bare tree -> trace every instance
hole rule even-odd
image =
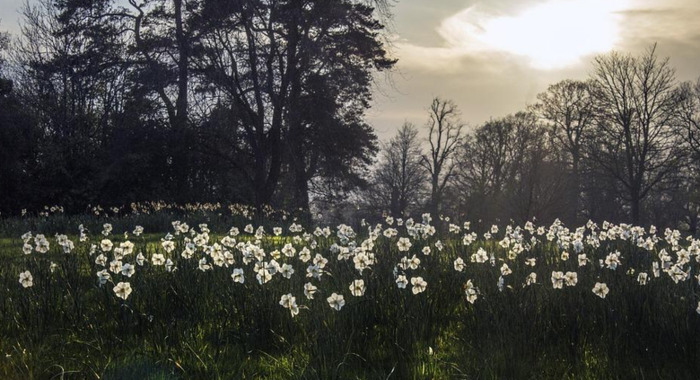
[[[593,124],[595,114],[593,100],[590,94],[591,81],[585,81],[564,80],[548,87],[545,92],[538,94],[538,102],[533,108],[537,115],[545,122],[548,127],[549,134],[555,147],[564,154],[571,171],[569,187],[569,198],[570,208],[569,223],[577,223],[578,212],[580,208],[581,181],[580,177],[581,163],[585,141],[590,137],[590,130]]]
[[[0,96],[1,96],[10,92],[12,87],[12,82],[4,78],[5,72],[4,73],[5,68],[4,67],[6,60],[5,55],[8,49],[9,45],[10,38],[9,34],[4,32],[0,31]]]
[[[591,146],[591,157],[602,170],[619,182],[624,190],[623,198],[629,203],[632,222],[640,223],[642,202],[649,193],[677,168],[683,153],[674,122],[675,109],[678,103],[678,97],[675,88],[675,73],[666,59],[658,60],[654,45],[639,58],[615,52],[595,58],[593,76],[594,84],[592,92],[597,110],[597,122],[596,137]]]
[[[459,155],[459,165],[456,175],[456,181],[460,190],[460,211],[473,218],[489,223],[508,218],[514,218],[521,222],[529,220],[533,217],[540,219],[552,219],[561,211],[562,191],[565,173],[556,157],[557,153],[548,139],[546,129],[539,124],[536,115],[526,112],[520,112],[513,115],[488,121],[467,138]]]
[[[696,159],[700,159],[700,77],[695,83],[685,82],[680,85],[678,89],[680,100],[678,110],[679,122],[682,128],[680,131],[694,153]]]
[[[449,182],[453,177],[456,165],[455,154],[462,141],[462,132],[464,125],[460,118],[460,114],[456,105],[453,101],[435,97],[429,108],[429,118],[427,125],[429,132],[428,139],[429,151],[422,156],[422,165],[428,171],[430,179],[430,199],[429,210],[434,216],[439,216],[442,197]]]
[[[471,134],[466,136],[459,153],[458,158],[459,163],[456,178],[457,184],[461,191],[459,192],[461,211],[479,219],[494,220],[497,216],[497,209],[500,205],[506,179],[511,171],[510,168],[513,140],[512,125],[503,119],[496,119],[487,122],[478,128]]]
[[[0,31],[0,73],[2,72],[3,66],[5,62],[5,59],[4,55],[9,45],[10,37],[8,33]],[[0,18],[0,22],[2,21]],[[0,25],[2,25],[1,22]]]
[[[406,122],[391,141],[383,146],[379,165],[375,173],[375,186],[373,190],[384,207],[388,206],[392,215],[399,217],[406,216],[410,209],[418,205],[422,194],[426,179],[425,170],[421,164],[422,154],[417,128],[413,124]]]

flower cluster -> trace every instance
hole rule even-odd
[[[611,276],[626,276],[641,286],[667,278],[675,285],[689,281],[697,270],[691,267],[700,262],[700,240],[682,237],[679,231],[667,229],[661,234],[654,228],[591,222],[572,230],[557,221],[546,227],[529,222],[522,226],[492,226],[482,233],[471,231],[469,223],[447,225],[443,235],[439,235],[430,215],[425,214],[420,221],[387,217],[384,223],[372,225],[363,222],[360,233],[344,223],[333,228],[320,226],[310,230],[295,222],[269,229],[251,224],[231,227],[224,235],[214,234],[206,223],[193,226],[181,221],[173,221],[171,231],[149,248],[141,225],[116,235],[112,225],[105,222],[99,235],[92,235],[81,224],[76,244],[66,235],[55,235],[55,244],[42,234],[25,233],[21,238],[23,255],[45,255],[53,248],[67,255],[76,254],[76,246],[86,247],[98,286],[103,287],[109,283],[115,296],[127,303],[134,292],[131,283],[148,266],[152,272],[172,273],[182,269],[200,273],[226,271],[233,287],[277,287],[280,305],[294,317],[314,302],[325,302],[330,309],[340,311],[345,306],[374,296],[373,289],[385,280],[397,286],[391,290],[407,297],[425,297],[438,282],[429,273],[445,273],[458,284],[467,305],[476,303],[494,283],[499,292],[545,286],[555,292],[567,292],[569,288],[583,287],[602,299],[616,292],[608,286]],[[31,288],[37,281],[27,269],[19,273],[19,282],[23,288]],[[337,272],[345,269],[352,273],[352,281],[339,284]],[[391,280],[378,278],[383,272],[377,269],[380,264],[391,268]],[[618,244],[623,242],[635,249],[621,250]],[[494,282],[486,283],[484,273],[491,273]],[[538,273],[552,282],[538,283]],[[51,261],[51,273],[59,267]]]

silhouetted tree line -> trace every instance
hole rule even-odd
[[[390,16],[384,0],[237,0],[127,0],[44,0],[24,7],[20,36],[0,36],[0,212],[11,213],[57,203],[74,212],[84,211],[88,204],[108,205],[155,199],[178,202],[219,201],[318,211],[326,217],[371,216],[382,212],[399,217],[429,212],[435,215],[460,216],[485,226],[493,222],[560,219],[573,225],[590,219],[684,227],[697,232],[700,198],[697,188],[700,165],[700,83],[678,83],[669,61],[658,57],[653,46],[639,57],[615,52],[596,57],[589,80],[567,80],[551,85],[526,110],[467,128],[454,101],[436,98],[430,103],[424,128],[406,123],[391,140],[380,145],[363,115],[370,105],[373,76],[394,66],[384,46],[383,22]]]
[[[366,183],[364,174],[377,151],[377,136],[363,118],[371,100],[372,76],[395,65],[384,47],[383,21],[388,17],[388,4],[383,0],[237,0],[127,0],[41,0],[24,5],[21,32],[12,42],[5,33],[0,40],[3,60],[0,69],[0,213],[15,213],[49,204],[62,204],[68,212],[83,212],[88,204],[109,205],[156,199],[178,202],[212,201],[235,202],[308,210],[311,192],[355,187]]]
[[[370,217],[371,210],[380,210],[397,217],[414,216],[424,211],[447,216],[462,216],[485,227],[495,222],[538,220],[547,223],[557,218],[570,224],[580,224],[589,220],[679,226],[697,233],[700,201],[698,170],[700,166],[700,79],[695,83],[678,83],[668,59],[659,59],[654,46],[638,57],[614,52],[594,58],[591,78],[583,81],[565,80],[548,87],[527,110],[489,121],[467,132],[457,107],[452,101],[435,98],[429,108],[426,139],[419,138],[419,129],[407,122],[381,150],[377,167],[372,176],[373,186],[363,194],[364,203],[358,215]]]

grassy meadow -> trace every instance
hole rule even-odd
[[[388,379],[697,378],[700,374],[700,324],[698,284],[700,243],[676,231],[593,223],[575,229],[558,224],[490,227],[476,232],[467,224],[423,218],[327,226],[301,225],[290,215],[270,212],[256,216],[250,211],[219,209],[173,210],[70,216],[61,213],[0,219],[0,379],[210,379]]]

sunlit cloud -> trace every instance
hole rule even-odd
[[[625,9],[627,1],[602,0],[554,0],[532,6],[515,15],[494,15],[481,10],[478,6],[471,7],[445,20],[440,26],[438,31],[448,45],[467,54],[485,51],[504,52],[526,57],[532,66],[541,69],[559,68],[577,63],[584,56],[608,51],[614,48],[620,37],[620,24],[622,17],[618,12]]]
[[[585,57],[612,50],[620,41],[623,18],[621,12],[629,8],[629,0],[550,0],[545,2],[533,3],[510,13],[505,13],[494,8],[487,2],[480,2],[445,19],[436,29],[443,41],[443,47],[423,47],[404,42],[397,42],[399,52],[404,54],[404,59],[414,66],[427,66],[434,69],[453,69],[465,56],[498,57],[519,60],[536,69],[558,69],[577,64]],[[429,61],[421,64],[419,57]]]

